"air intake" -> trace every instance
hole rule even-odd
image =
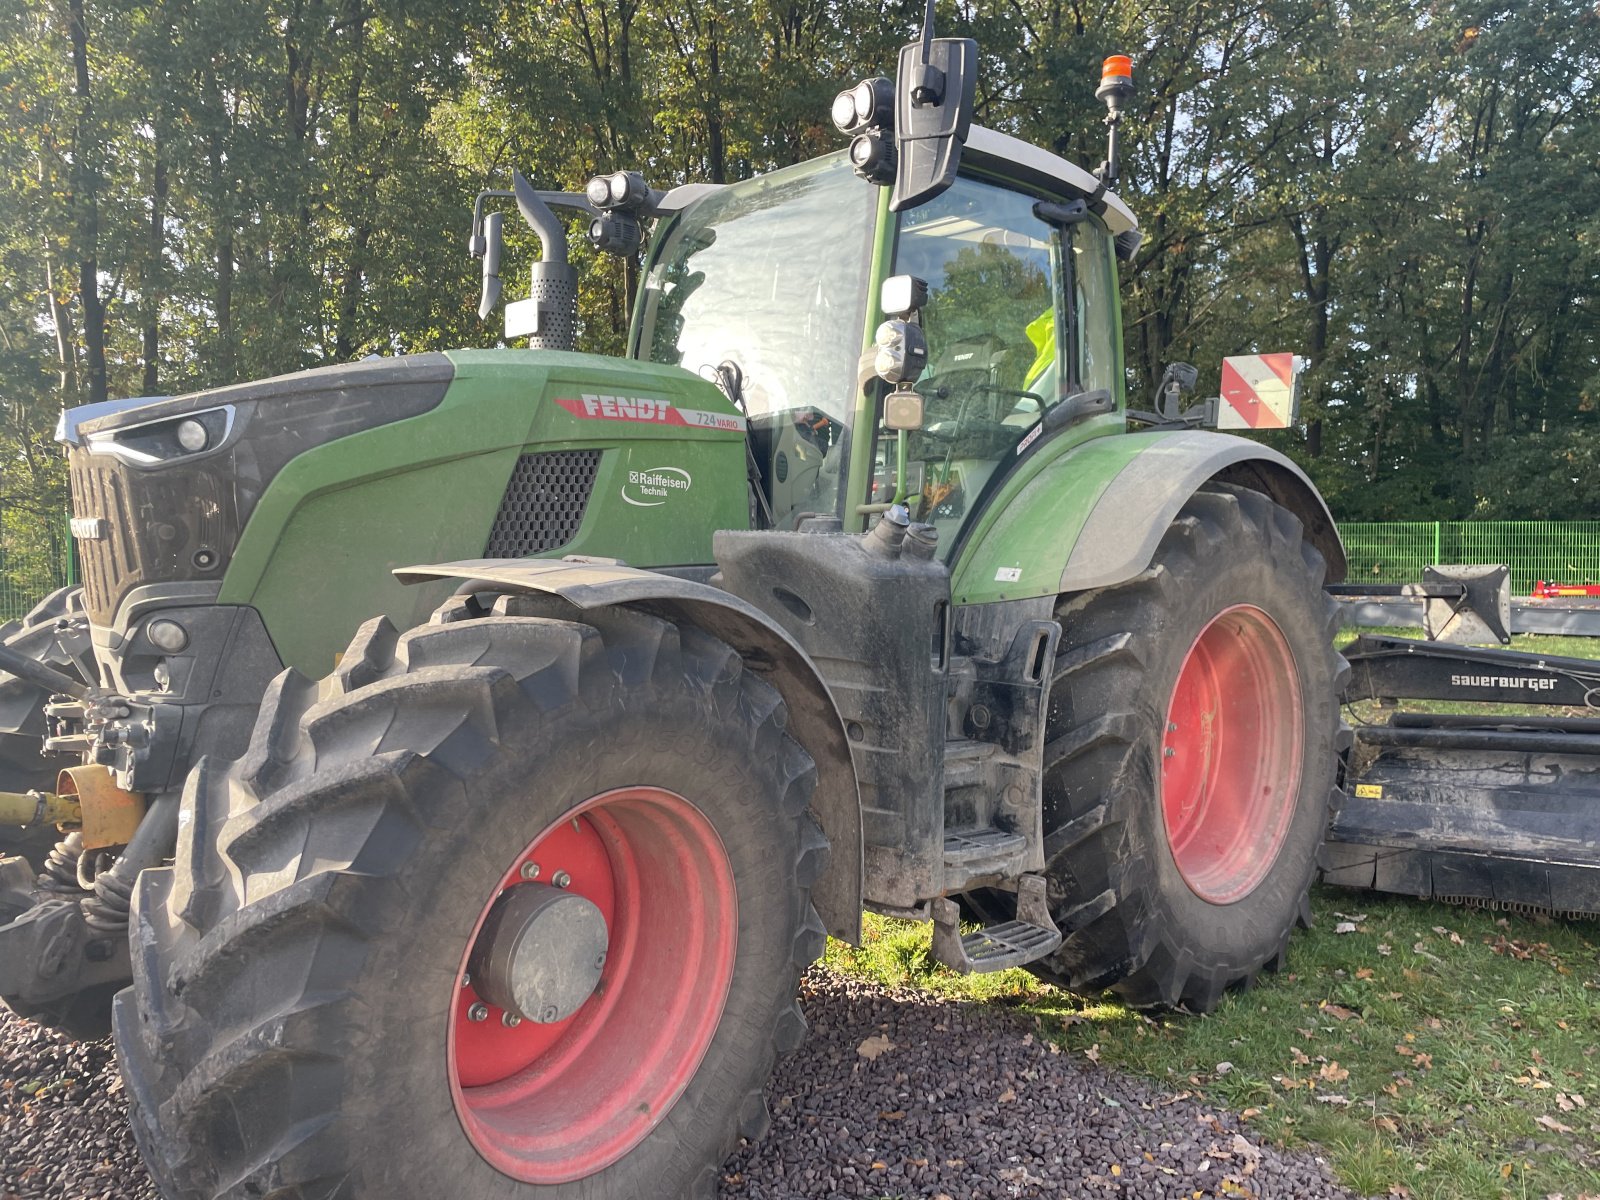
[[[601,452],[596,449],[523,454],[514,469],[489,536],[484,556],[494,558],[520,558],[559,547],[572,540],[580,527],[597,472]]]

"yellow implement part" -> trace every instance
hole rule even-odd
[[[82,844],[85,850],[127,845],[145,814],[146,800],[142,794],[128,792],[118,787],[108,769],[97,765],[82,765],[61,770],[56,787],[62,799],[74,799],[81,808]]]
[[[77,824],[82,816],[80,805],[75,797],[38,792],[19,793],[11,792],[0,792],[0,824],[17,825],[30,825],[36,823],[63,824]]]

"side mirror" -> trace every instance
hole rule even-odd
[[[920,40],[900,50],[895,92],[894,113],[897,159],[897,168],[890,208],[897,213],[942,194],[954,181],[975,105],[977,45],[972,39],[933,38],[933,0],[929,0]]]
[[[482,237],[482,286],[478,314],[481,320],[487,320],[499,303],[502,292],[502,282],[499,274],[503,242],[503,215],[498,212],[490,212],[484,217]]]

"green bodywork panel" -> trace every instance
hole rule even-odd
[[[1069,556],[1093,509],[1112,482],[1134,457],[1158,444],[1161,435],[1113,436],[1125,429],[1125,418],[1118,413],[1092,418],[1048,441],[1001,488],[974,520],[952,569],[952,598],[956,604],[973,604],[1056,595]]]
[[[382,612],[403,630],[419,623],[453,590],[449,582],[406,588],[390,572],[412,563],[481,557],[519,455],[552,450],[600,449],[596,481],[575,537],[537,558],[579,554],[618,558],[641,567],[710,563],[713,530],[749,527],[743,439],[733,407],[715,386],[680,368],[593,355],[515,350],[449,352],[457,372],[440,405],[424,414],[322,444],[292,459],[276,476],[252,512],[222,584],[219,602],[257,607],[283,662],[314,676],[328,672],[360,622]]]

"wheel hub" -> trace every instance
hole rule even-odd
[[[599,986],[608,947],[606,921],[599,907],[581,895],[546,884],[527,883],[508,889],[492,908],[479,935],[469,969],[479,997],[519,1018],[544,1025],[562,1021],[574,1014]]]

